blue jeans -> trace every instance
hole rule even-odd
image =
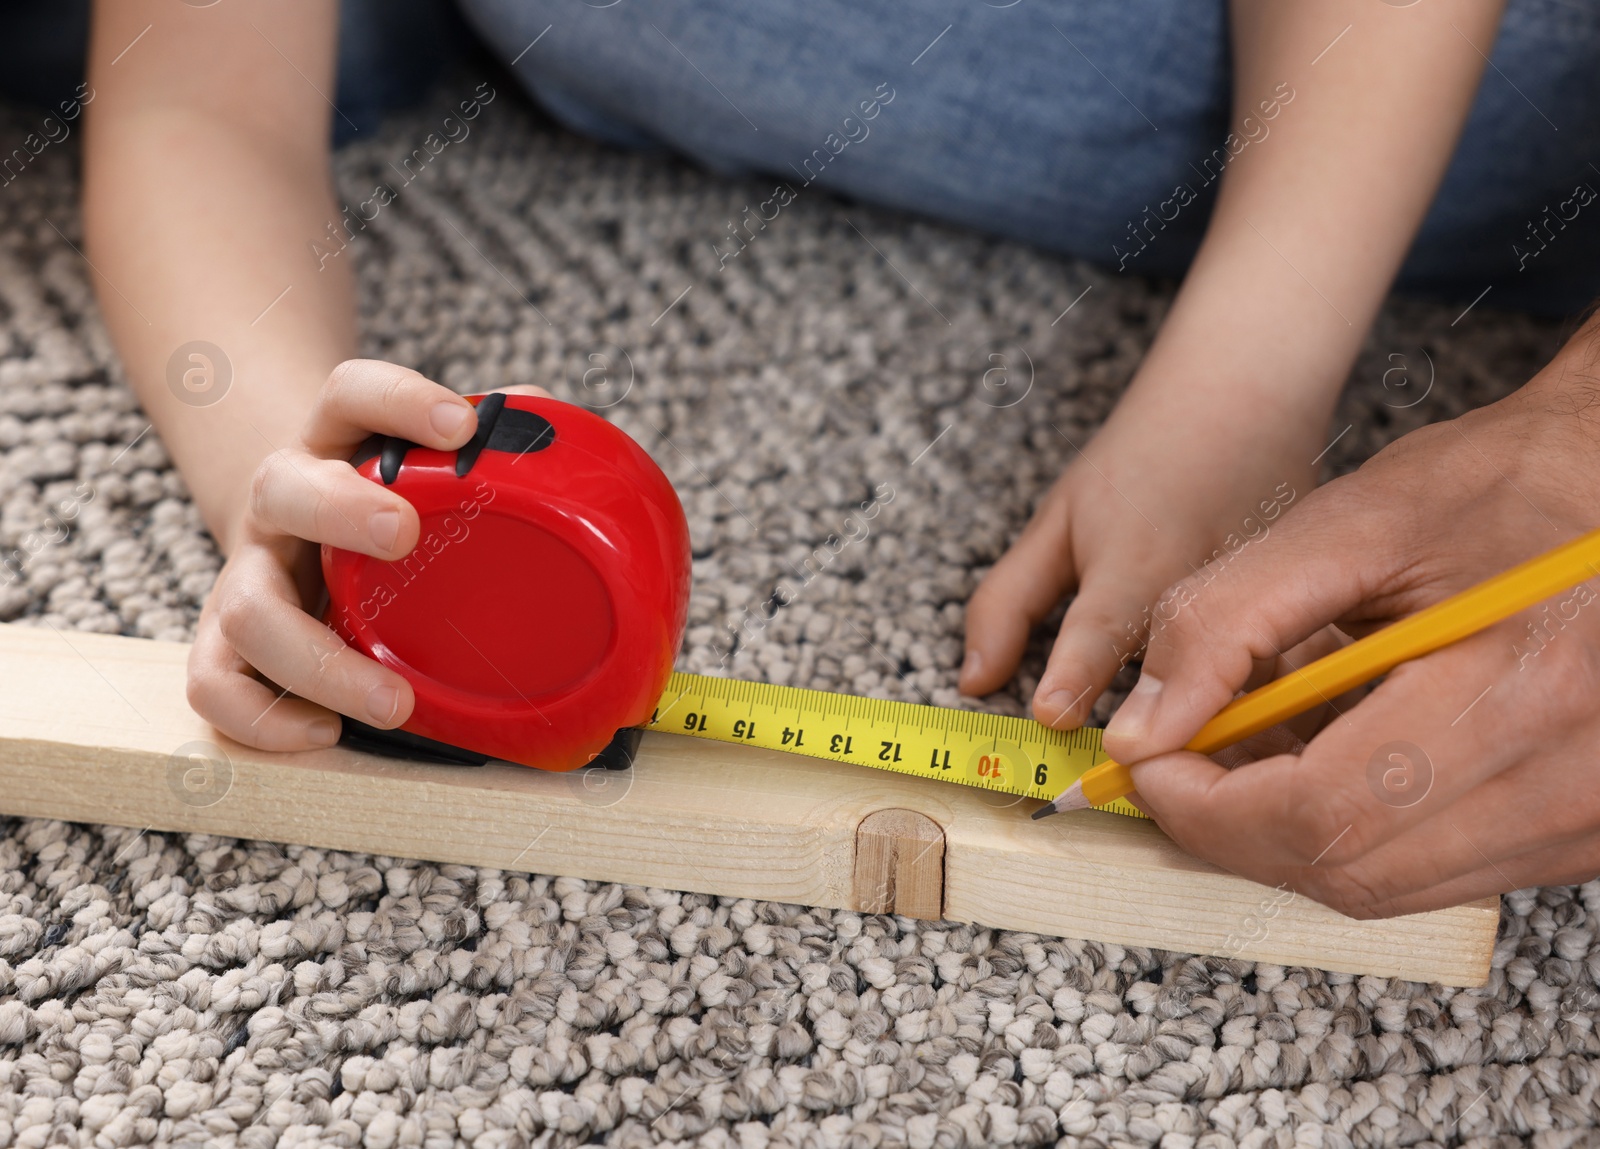
[[[925,0],[913,6],[830,0],[758,5],[717,0],[460,0],[469,20],[549,112],[573,130],[622,147],[670,147],[721,173],[774,176],[798,192],[807,184],[1002,235],[1132,273],[1179,275],[1194,255],[1230,151],[1230,66],[1225,7],[1219,0],[1110,0],[1046,3],[1035,0]],[[1511,0],[1460,145],[1402,272],[1399,286],[1414,293],[1469,300],[1490,287],[1485,303],[1560,314],[1579,310],[1600,294],[1600,203],[1578,203],[1600,183],[1600,5],[1586,0]],[[1261,95],[1292,117],[1292,84]],[[1265,117],[1247,130],[1257,147],[1273,126]]]
[[[444,0],[341,0],[338,80],[334,99],[340,114],[333,116],[333,141],[336,146],[375,131],[385,112],[419,102],[455,50],[471,37],[460,26],[460,18]],[[52,110],[71,100],[75,88],[84,79],[90,0],[0,0],[0,96]],[[20,141],[5,141],[1,154]]]

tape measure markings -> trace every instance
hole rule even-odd
[[[741,745],[752,745],[831,761],[970,786],[990,792],[1041,800],[1053,798],[1104,757],[1098,729],[1055,731],[1029,719],[679,672],[673,674],[646,728]],[[1123,799],[1106,808],[1137,817],[1145,816]],[[666,722],[686,700],[692,706],[681,719]]]

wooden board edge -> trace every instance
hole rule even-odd
[[[258,753],[221,738],[189,710],[182,691],[186,647],[137,639],[0,626],[0,771],[0,813],[279,841],[323,848],[622,882],[839,909],[857,908],[858,831],[865,820],[894,807],[931,821],[943,838],[943,881],[933,903],[949,918],[998,928],[1466,986],[1486,982],[1498,921],[1498,899],[1382,922],[1354,922],[1307,901],[1275,908],[1264,931],[1250,926],[1274,892],[1184,855],[1151,824],[1088,811],[1035,824],[977,791],[714,743],[647,734],[629,791],[618,803],[573,789],[573,778],[501,765],[474,771],[412,764],[336,750],[290,755]],[[172,788],[173,751],[196,741],[226,748],[239,801],[195,805]],[[108,700],[87,723],[74,708],[102,695]],[[381,809],[402,833],[385,833]]]

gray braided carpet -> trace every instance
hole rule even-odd
[[[0,818],[0,1146],[174,1144],[884,1146],[1015,1144],[1222,1146],[1592,1143],[1597,1104],[1600,883],[1510,896],[1489,987],[1464,991],[970,928],[238,841]],[[725,182],[665,160],[617,155],[553,132],[503,91],[462,142],[448,146],[343,255],[360,266],[367,351],[413,365],[462,390],[529,380],[604,410],[648,447],[677,483],[693,522],[696,588],[683,668],[951,704],[964,599],[1043,489],[1115,401],[1164,311],[1169,291],[968,234],[804,193],[719,272],[713,245],[770,184]],[[39,546],[0,593],[5,619],[166,638],[187,636],[219,560],[116,367],[79,259],[73,155],[55,146],[0,192],[0,529],[6,548]],[[1397,433],[1503,394],[1549,354],[1560,332],[1516,317],[1412,305],[1386,310],[1330,432],[1332,470],[1348,470]],[[476,82],[338,157],[342,194],[363,199]],[[808,583],[802,565],[884,483],[893,500]],[[1041,636],[1020,683],[991,705],[1019,713],[1047,648]],[[56,527],[49,508],[74,497],[83,505],[68,527]],[[22,138],[29,121],[11,114],[3,138]],[[997,348],[1011,375],[983,377]]]

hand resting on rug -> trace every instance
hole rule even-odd
[[[961,690],[975,696],[995,691],[1014,674],[1031,630],[1069,594],[1074,595],[1033,698],[1033,717],[1058,729],[1080,726],[1121,666],[1137,659],[1148,628],[1180,607],[1162,592],[1179,578],[1233,565],[1277,528],[1277,514],[1309,493],[1327,441],[1330,415],[1367,330],[1436,192],[1477,89],[1484,59],[1462,38],[1491,41],[1500,11],[1495,3],[1464,11],[1430,4],[1383,10],[1382,24],[1351,34],[1337,52],[1318,55],[1354,10],[1242,0],[1232,6],[1235,53],[1233,130],[1242,138],[1271,113],[1271,137],[1230,159],[1206,236],[1162,328],[1126,394],[1098,434],[1059,426],[1066,469],[1011,550],[993,567],[970,602]]]

